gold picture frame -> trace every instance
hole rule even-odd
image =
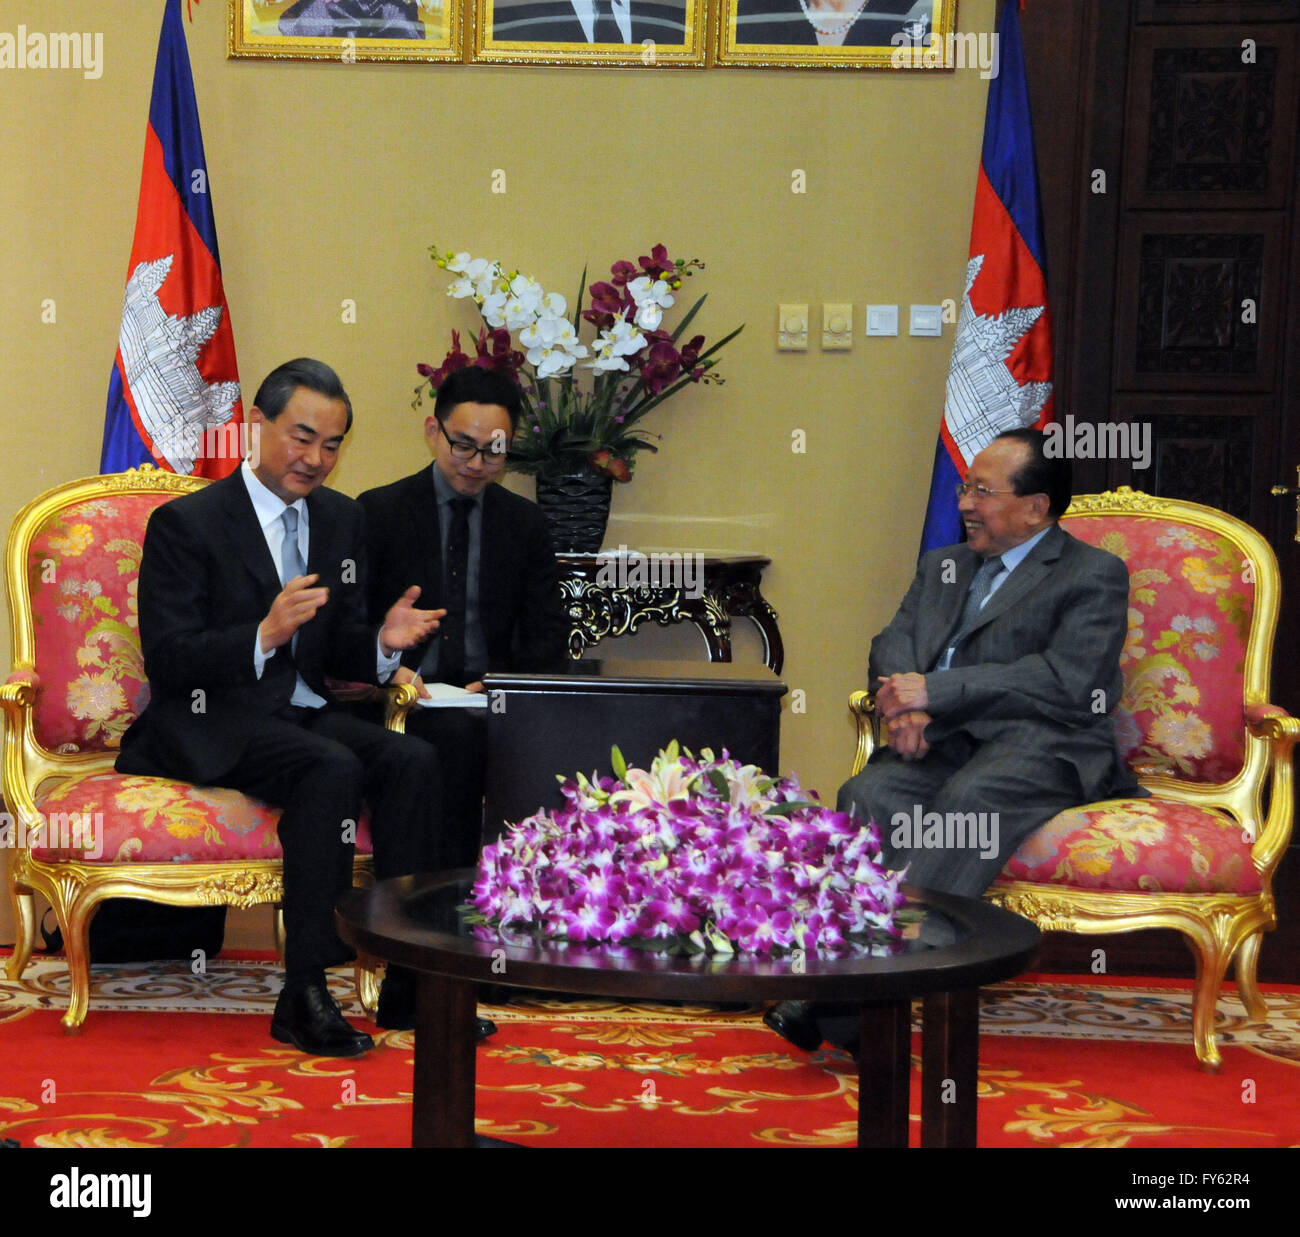
[[[306,59],[339,61],[462,62],[465,0],[397,0],[404,12],[394,17],[395,0],[229,0],[228,55],[232,58]]]
[[[719,0],[715,40],[715,64],[724,67],[765,67],[866,69],[951,69],[955,66],[956,0]]]
[[[474,0],[474,25],[467,58],[474,63],[568,65],[597,65],[607,67],[705,67],[707,48],[707,0],[617,0],[617,12],[611,12],[616,38],[627,38],[627,42],[598,41],[596,5],[589,0]]]

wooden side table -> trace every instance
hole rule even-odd
[[[569,651],[574,660],[602,639],[630,634],[649,620],[663,626],[690,621],[704,636],[711,663],[731,661],[731,619],[741,617],[753,622],[763,639],[765,664],[778,675],[783,667],[783,645],[775,611],[761,594],[761,574],[771,559],[752,555],[718,556],[692,551],[605,552],[598,554],[560,553],[557,557],[561,570],[561,588],[570,624]],[[702,568],[702,588],[682,587],[680,566],[688,557]]]

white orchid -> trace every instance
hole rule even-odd
[[[601,332],[593,345],[595,357],[588,367],[598,372],[627,371],[630,367],[625,358],[640,351],[645,345],[645,336],[630,322],[619,320],[613,328]]]
[[[662,320],[664,309],[671,307],[675,302],[670,285],[661,278],[652,280],[649,276],[642,276],[627,283],[627,290],[638,308],[634,320],[636,325],[644,330],[654,330],[658,328]]]

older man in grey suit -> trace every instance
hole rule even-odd
[[[1069,460],[1045,455],[1045,436],[1038,430],[1013,430],[1001,435],[973,459],[958,499],[968,541],[927,553],[894,619],[871,644],[869,667],[878,712],[889,724],[889,747],[878,749],[865,769],[841,788],[838,805],[878,824],[890,867],[907,869],[910,883],[967,897],[981,894],[1027,835],[1066,807],[1137,790],[1117,753],[1110,715],[1123,691],[1118,661],[1127,632],[1128,572],[1122,559],[1070,537],[1057,523],[1072,498]],[[769,1011],[768,1023],[802,1046],[816,1047],[822,1039],[807,1008],[788,1003]]]

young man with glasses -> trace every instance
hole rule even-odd
[[[1127,634],[1129,575],[1122,559],[1069,536],[1057,523],[1072,499],[1070,460],[1046,456],[1042,431],[1026,429],[1004,432],[972,460],[958,499],[967,541],[925,554],[896,616],[871,644],[868,674],[878,713],[889,725],[889,745],[878,749],[864,770],[840,788],[838,808],[875,822],[881,832],[886,862],[918,886],[972,898],[984,891],[1028,834],[1065,808],[1118,795],[1141,794],[1117,751],[1110,713],[1121,703],[1119,659]],[[765,1015],[769,1024],[801,1047],[816,1048],[827,1029],[803,1003],[781,1003]],[[919,827],[937,817],[943,828]]]
[[[392,580],[420,586],[423,605],[448,611],[433,638],[406,652],[393,681],[443,682],[481,692],[483,674],[490,669],[522,671],[556,668],[565,661],[568,632],[559,589],[559,572],[547,527],[536,504],[498,485],[520,412],[519,390],[511,378],[500,372],[471,366],[451,373],[437,391],[433,414],[425,420],[425,435],[434,463],[405,479],[359,495],[366,514],[370,602],[378,608]],[[439,752],[443,774],[444,867],[467,866],[476,862],[481,832],[485,746],[482,708],[415,708],[407,719],[407,731],[431,742]]]

